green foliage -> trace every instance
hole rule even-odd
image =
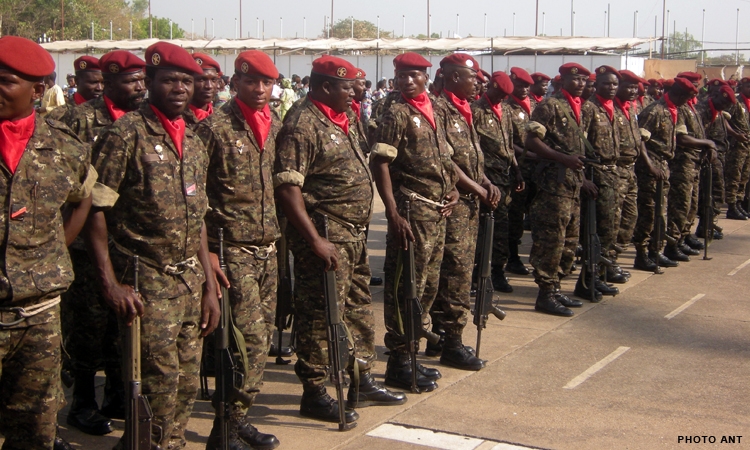
[[[363,39],[373,39],[377,38],[377,26],[371,22],[364,20],[360,20],[354,19],[354,38]],[[335,23],[331,31],[331,38],[352,38],[352,17],[349,18],[341,19]],[[381,29],[380,34],[380,38],[390,38],[392,33]],[[322,33],[319,37],[327,38],[327,29],[323,29]]]
[[[421,34],[416,35],[415,38],[418,39],[427,39],[427,35],[425,34],[419,33]],[[433,33],[435,32],[431,33],[431,39],[436,39],[440,38],[440,37],[439,33]]]
[[[668,45],[665,51],[670,54],[677,53],[673,58],[682,59],[692,59],[696,58],[702,48],[701,42],[694,38],[693,35],[686,32],[682,33],[676,32],[669,37]]]

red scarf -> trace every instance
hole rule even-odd
[[[519,99],[519,98],[511,94],[510,96],[514,99],[514,101],[523,107],[529,117],[531,114],[530,107],[531,107],[530,103],[530,99],[527,97],[523,99]]]
[[[0,155],[11,173],[15,173],[17,167],[22,157],[29,140],[32,136],[35,128],[35,113],[33,112],[28,117],[14,121],[6,120],[0,121]]]
[[[717,117],[719,113],[719,111],[715,109],[712,99],[709,98],[708,103],[710,109],[711,115],[711,120],[713,123]]]
[[[665,99],[666,105],[671,115],[673,124],[676,125],[677,121],[677,108],[672,102],[670,99],[668,94],[666,94],[662,97]]]
[[[429,98],[426,92],[423,93],[414,98],[407,98],[402,93],[402,98],[408,103],[420,112],[423,116],[428,122],[435,131],[436,125],[433,112],[432,103]]]
[[[611,123],[614,119],[614,107],[613,100],[609,100],[602,97],[597,94],[595,94],[599,102],[603,108],[607,113]]]
[[[87,100],[82,97],[78,92],[76,92],[73,97],[74,101],[76,105],[79,105],[86,102]]]
[[[644,104],[644,96],[639,96],[637,99],[637,100],[641,106],[642,108]]]
[[[349,127],[349,120],[347,114],[344,112],[338,113],[334,111],[328,106],[322,103],[311,98],[311,102],[322,112],[325,117],[329,119],[332,123],[344,131],[345,134],[348,135]]]
[[[580,125],[581,101],[580,97],[573,97],[569,94],[567,90],[561,88],[561,91],[567,100],[573,111],[577,123]]]
[[[150,105],[151,110],[155,113],[163,127],[173,142],[177,150],[180,159],[182,159],[182,153],[184,136],[186,127],[184,120],[181,116],[173,120],[169,120],[159,109],[152,105]]]
[[[623,102],[617,97],[615,97],[615,101],[616,103],[620,108],[623,112],[628,121],[630,121],[630,114],[629,110],[632,102],[628,101]]]
[[[693,97],[687,102],[690,107],[694,109],[694,107],[698,102],[698,101],[697,97]]]
[[[360,121],[361,107],[361,103],[353,99],[351,107],[358,122]]]
[[[103,99],[113,121],[116,121],[128,112],[122,109],[121,109],[114,104],[106,95],[102,95]]]
[[[206,111],[191,104],[190,103],[189,107],[193,112],[198,120],[198,121],[202,121],[213,113],[213,105],[208,102]]]
[[[236,102],[242,113],[245,120],[249,125],[262,153],[266,140],[270,132],[272,121],[269,104],[266,104],[262,110],[258,110],[251,108],[248,106],[238,98],[236,98]]]
[[[540,95],[536,95],[536,94],[530,92],[529,94],[535,101],[535,102],[539,103],[543,101],[544,97]]]
[[[471,109],[469,102],[465,99],[462,100],[457,98],[451,91],[443,90],[446,96],[464,118],[469,126],[472,126],[473,120]]]
[[[485,94],[484,93],[484,97],[489,105],[490,105],[499,122],[502,122],[502,101],[497,103],[498,104],[493,104],[489,97]]]
[[[750,111],[750,98],[745,97],[743,94],[740,94],[741,97],[746,107],[747,111]]]

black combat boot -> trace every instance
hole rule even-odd
[[[459,336],[446,337],[446,339],[442,355],[440,360],[441,364],[451,367],[463,370],[478,371],[485,367],[485,361],[478,358],[463,345],[460,335]]]
[[[391,351],[387,364],[384,384],[390,387],[394,387],[410,391],[412,382],[411,359],[409,353],[395,351]],[[421,371],[418,364],[417,386],[421,392],[429,392],[435,390],[438,386],[434,379],[428,378]]]
[[[625,252],[626,248],[616,243],[614,244],[612,244],[612,248],[617,254],[621,254]]]
[[[111,420],[100,413],[95,398],[95,372],[86,370],[76,370],[74,374],[75,380],[72,405],[67,417],[67,421],[68,425],[72,426],[87,434],[94,435],[106,435],[113,431]]]
[[[582,270],[576,283],[575,288],[573,294],[578,297],[586,299],[594,303],[599,303],[602,299],[602,294],[599,290],[596,285],[593,293],[594,297],[592,299],[592,293],[590,288],[591,278],[588,274],[586,270]],[[586,282],[584,287],[584,276]]]
[[[554,290],[543,290],[541,288],[536,299],[535,310],[548,314],[567,317],[570,317],[574,315],[573,311],[562,305],[555,297]]]
[[[508,281],[504,274],[504,271],[500,269],[496,269],[492,271],[491,278],[494,290],[506,293],[512,293],[513,289],[508,282]]]
[[[561,286],[560,281],[555,283],[554,292],[554,296],[557,301],[564,306],[569,308],[572,307],[582,307],[583,303],[577,300],[571,298],[561,292]],[[565,277],[561,275],[559,277],[561,281]]]
[[[691,234],[690,234],[685,237],[685,243],[693,249],[698,250],[702,250],[704,249],[704,245],[702,241],[695,236]]]
[[[728,207],[727,211],[726,216],[727,219],[738,220],[748,220],[748,217],[741,213],[737,208],[736,204],[729,204]]]
[[[270,357],[288,357],[292,356],[293,352],[292,347],[282,346],[280,352],[279,349],[275,344],[271,344],[268,355]]]
[[[279,446],[280,442],[274,435],[259,432],[250,422],[249,417],[241,414],[236,416],[233,420],[235,420],[237,425],[236,432],[238,438],[253,449],[256,450],[272,450]]]
[[[401,405],[407,401],[406,397],[403,393],[390,391],[381,384],[376,382],[369,370],[359,374],[359,386],[358,391],[352,383],[349,388],[347,395],[347,407],[351,409],[360,407]],[[353,377],[350,371],[350,377],[353,381]]]
[[[606,281],[611,283],[622,284],[626,283],[630,278],[630,274],[627,272],[622,270],[619,265],[615,265],[611,266],[606,266]]]
[[[329,396],[324,385],[305,385],[303,393],[300,408],[300,415],[310,418],[323,421],[335,423],[339,423],[339,412],[338,401]],[[356,421],[360,417],[355,410],[347,409],[345,415],[346,423],[351,423]]]
[[[686,238],[682,238],[678,243],[677,245],[680,251],[686,255],[691,256],[695,256],[700,254],[700,250],[694,249],[685,242]]]
[[[679,266],[679,262],[673,260],[667,257],[663,254],[649,251],[648,256],[651,260],[655,262],[658,257],[659,267],[664,267],[671,268]]]
[[[521,260],[518,254],[518,242],[516,241],[511,242],[509,238],[509,259],[506,265],[505,270],[511,273],[521,275],[529,275],[529,270],[525,266]]]
[[[750,218],[750,213],[748,213],[742,205],[741,203],[743,203],[741,201],[737,201],[736,203],[735,201],[735,206],[739,212],[749,218]]]
[[[676,244],[668,244],[664,250],[664,256],[673,261],[677,261],[688,262],[690,261],[690,257],[681,251]]]
[[[239,438],[238,433],[238,422],[235,416],[230,416],[228,427],[229,431],[228,438],[228,446],[229,450],[252,450],[253,448]],[[206,450],[221,450],[222,430],[220,420],[217,416],[214,420],[213,426],[206,444]]]
[[[58,427],[56,434],[53,445],[53,450],[74,450],[74,447],[69,443],[61,436],[59,432],[59,428]]]
[[[634,263],[634,269],[639,270],[653,272],[657,267],[654,261],[649,258],[647,252],[645,248],[637,247],[636,250],[636,255]]]

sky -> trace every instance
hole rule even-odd
[[[303,31],[308,38],[318,36],[323,28],[324,16],[330,16],[332,1],[334,21],[352,16],[356,19],[377,23],[380,15],[380,29],[394,32],[397,37],[401,37],[404,20],[406,36],[427,33],[427,0],[382,0],[376,1],[346,0],[295,0],[264,2],[252,0],[151,0],[152,14],[173,19],[184,29],[190,33],[193,19],[196,34],[203,35],[205,19],[209,38],[215,28],[216,38],[236,38],[235,20],[239,17],[239,6],[242,1],[242,31],[244,36],[256,37],[258,18],[265,23],[266,39],[303,37]],[[484,36],[486,15],[487,36],[512,36],[515,18],[515,36],[533,36],[535,31],[535,0],[430,0],[431,30],[447,37],[457,32],[461,36]],[[741,24],[750,22],[750,0],[666,0],[670,34],[675,28],[680,32],[687,31],[701,41],[703,9],[705,9],[705,49],[734,48],[737,10],[740,10],[739,48],[750,48],[750,28]],[[634,12],[638,11],[638,37],[654,36],[655,16],[657,21],[657,35],[661,36],[663,0],[633,0],[610,2],[603,0],[572,0],[575,17],[575,34],[581,36],[605,36],[605,11],[610,10],[609,33],[610,37],[632,37],[634,29]],[[539,32],[552,36],[571,35],[571,3],[567,0],[539,0]]]

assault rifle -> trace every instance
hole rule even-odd
[[[281,355],[283,338],[283,331],[291,325],[293,314],[293,300],[294,296],[289,259],[289,255],[286,238],[286,218],[281,220],[282,235],[279,241],[278,254],[278,270],[280,275],[276,310],[275,325],[277,329],[277,348],[278,354],[275,361],[276,365],[285,365],[290,363],[291,361],[283,359]]]
[[[494,236],[494,213],[491,211],[483,215],[483,232],[478,243],[481,247],[481,258],[479,262],[479,275],[473,312],[473,322],[477,329],[476,357],[479,357],[482,331],[485,327],[490,313],[500,320],[502,320],[506,317],[506,313],[493,304],[494,288],[491,279],[491,258]]]
[[[602,249],[600,240],[597,231],[596,204],[596,199],[590,195],[586,195],[586,213],[584,218],[583,258],[584,269],[590,277],[587,282],[586,274],[582,277],[582,281],[584,288],[588,289],[590,293],[592,302],[596,302],[597,291],[596,290],[596,281],[599,275],[599,270],[602,265],[612,267],[613,263],[602,255]],[[583,163],[594,164],[599,164],[600,160],[590,159],[582,159]],[[590,166],[589,171],[590,181],[593,181],[593,166]]]
[[[663,270],[659,267],[661,254],[660,250],[663,237],[665,231],[664,228],[665,225],[663,221],[663,180],[660,179],[656,181],[655,203],[653,239],[655,243],[656,251],[655,265],[654,274],[663,274]]]
[[[702,186],[704,187],[700,193],[703,198],[701,216],[704,226],[703,228],[704,250],[703,260],[711,260],[712,258],[708,256],[708,251],[709,243],[713,240],[714,228],[714,215],[712,189],[713,189],[713,169],[711,161],[707,159],[704,165],[706,183]]]

